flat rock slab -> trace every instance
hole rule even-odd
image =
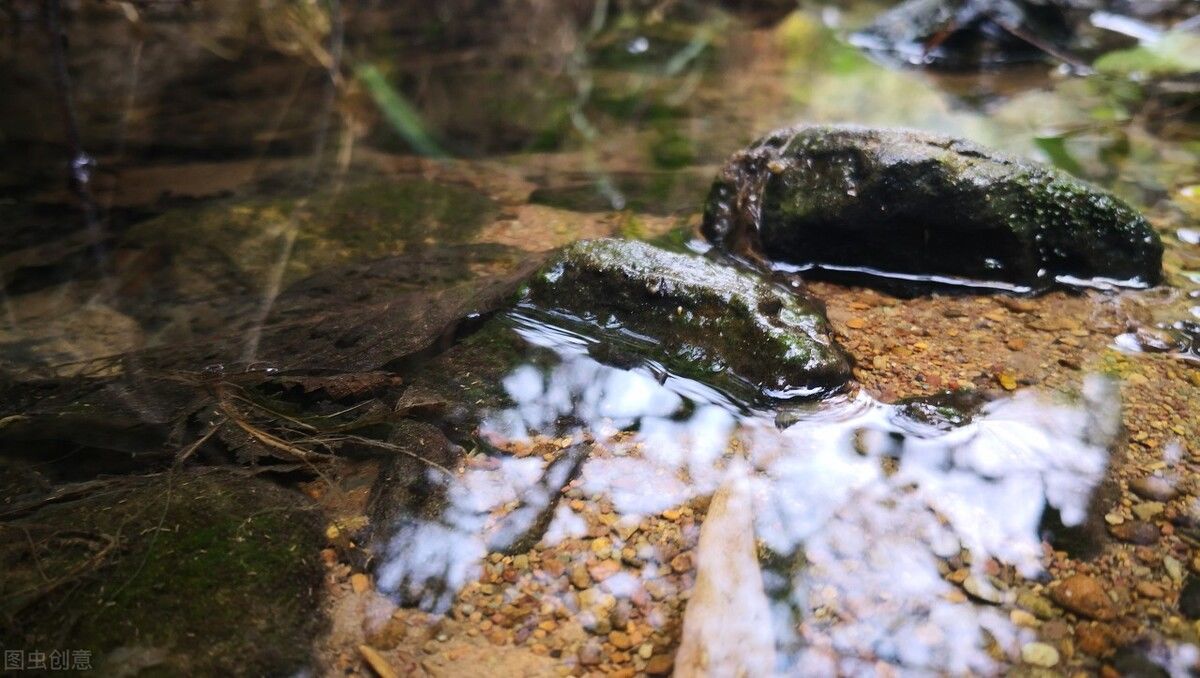
[[[1059,286],[1148,287],[1161,281],[1162,244],[1154,230],[1132,207],[1100,189],[1057,170],[1009,157],[964,140],[921,132],[841,126],[815,126],[777,130],[735,155],[717,177],[706,204],[703,234],[720,247],[755,255],[779,266],[903,289],[954,285],[1028,293]]]

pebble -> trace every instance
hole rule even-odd
[[[615,560],[608,559],[600,561],[588,567],[588,572],[593,580],[600,583],[620,571],[621,567],[620,563]]]
[[[652,657],[647,663],[645,669],[646,673],[652,675],[664,675],[670,673],[673,667],[673,657],[666,655],[658,655]]]
[[[1183,567],[1181,562],[1172,556],[1165,556],[1163,560],[1163,564],[1168,574],[1175,583],[1180,583],[1183,578]]]
[[[1038,642],[1032,642],[1024,645],[1021,650],[1021,657],[1024,662],[1031,665],[1046,668],[1055,667],[1059,661],[1059,651],[1049,644]]]
[[[1100,621],[1110,621],[1118,617],[1114,604],[1107,594],[1105,585],[1095,578],[1087,575],[1076,574],[1067,578],[1051,591],[1051,596],[1055,603],[1067,610],[1088,618]]]
[[[1164,504],[1157,501],[1149,501],[1132,506],[1133,513],[1141,520],[1148,521],[1160,514],[1165,510]]]
[[[631,648],[633,644],[628,634],[620,631],[612,631],[608,637],[613,646],[619,650],[627,650]]]
[[[350,578],[351,587],[354,593],[362,593],[366,591],[370,588],[370,582],[368,576],[362,573],[355,573]]]
[[[691,570],[693,565],[691,556],[687,553],[681,553],[673,558],[670,563],[673,571],[677,573],[684,573]]]
[[[600,642],[593,638],[585,642],[580,648],[578,654],[578,658],[581,665],[586,666],[594,666],[600,664],[602,659],[602,650]]]
[[[1138,593],[1145,597],[1155,599],[1159,599],[1165,597],[1165,592],[1162,587],[1151,582],[1142,581],[1138,583],[1135,588]]]
[[[569,578],[572,585],[579,589],[587,589],[591,584],[591,578],[586,565],[581,562],[572,566],[570,571]]]
[[[1105,657],[1113,651],[1114,636],[1105,626],[1094,623],[1088,623],[1077,626],[1075,634],[1075,642],[1077,647],[1086,654],[1098,657]]]
[[[1139,497],[1157,502],[1165,502],[1175,498],[1179,493],[1174,484],[1159,476],[1146,476],[1129,482],[1129,489]]]
[[[1154,524],[1141,520],[1137,520],[1109,526],[1108,531],[1114,537],[1122,541],[1138,545],[1148,545],[1155,544],[1160,536],[1159,528]]]
[[[1017,598],[1017,605],[1030,612],[1039,619],[1044,620],[1050,619],[1054,616],[1055,611],[1050,601],[1038,594],[1030,591],[1022,591]]]
[[[1031,613],[1021,609],[1012,609],[1009,614],[1011,622],[1017,626],[1027,628],[1036,628],[1040,625],[1040,621]]]

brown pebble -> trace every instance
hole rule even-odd
[[[693,565],[691,556],[687,553],[681,553],[673,558],[670,562],[673,571],[677,573],[683,573],[691,570]]]
[[[1051,597],[1055,603],[1067,610],[1090,619],[1101,621],[1111,621],[1117,617],[1117,612],[1106,591],[1106,586],[1097,579],[1087,575],[1075,574],[1062,581],[1059,585],[1051,590]]]
[[[586,666],[594,666],[600,664],[602,659],[602,649],[598,640],[591,638],[580,647],[578,654],[578,658],[581,665]]]
[[[645,668],[645,672],[650,675],[664,675],[670,673],[673,667],[673,657],[666,655],[656,655],[649,660]]]
[[[619,650],[627,650],[632,647],[633,644],[628,634],[620,631],[613,631],[608,637],[613,646]]]
[[[1096,623],[1083,623],[1076,628],[1075,641],[1078,649],[1086,654],[1098,657],[1103,657],[1112,653],[1114,649],[1114,635],[1105,625]]]
[[[1157,542],[1160,535],[1159,527],[1146,521],[1134,520],[1115,525],[1108,525],[1108,532],[1118,540],[1138,545],[1149,545]]]
[[[591,584],[591,577],[585,564],[581,563],[577,563],[571,567],[569,578],[572,585],[579,589],[587,589]]]
[[[593,580],[600,582],[610,577],[620,571],[621,567],[620,563],[614,560],[609,559],[600,561],[588,567],[588,572]]]
[[[362,593],[366,591],[370,588],[370,581],[366,574],[360,573],[356,573],[351,576],[350,581],[352,589],[355,593]]]
[[[1135,588],[1138,593],[1145,597],[1153,599],[1160,599],[1165,596],[1165,592],[1162,587],[1151,582],[1142,581],[1138,583]]]

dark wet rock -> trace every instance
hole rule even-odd
[[[396,425],[387,442],[397,447],[397,452],[384,463],[368,501],[369,533],[368,543],[375,554],[384,553],[397,523],[415,516],[427,519],[436,519],[445,507],[444,489],[451,476],[447,472],[455,469],[464,452],[462,448],[449,441],[438,428],[430,424],[413,420],[403,420]]]
[[[0,560],[6,575],[0,580],[1,634],[18,647],[69,648],[92,651],[92,665],[104,675],[130,675],[140,668],[156,675],[292,675],[311,665],[311,644],[324,625],[320,601],[323,570],[317,555],[323,543],[320,520],[305,497],[265,481],[224,471],[121,478],[97,490],[68,500],[46,501],[36,512],[0,524]]]
[[[927,396],[898,400],[891,420],[898,426],[913,434],[942,432],[968,424],[984,403],[982,395],[977,391],[969,389],[955,390]]]
[[[932,66],[948,69],[962,69],[1041,60],[1049,57],[1046,48],[1057,51],[1056,46],[1067,42],[1071,34],[1065,9],[1051,2],[1029,2],[1022,0],[908,0],[880,14],[870,25],[850,36],[852,43],[870,53],[903,63]]]
[[[813,302],[768,283],[754,275],[692,255],[671,253],[640,242],[603,239],[576,243],[564,249],[529,280],[527,303],[563,316],[585,322],[589,327],[682,375],[740,392],[750,389],[768,397],[783,398],[826,392],[840,388],[849,377],[849,361],[832,339],[824,315]]]
[[[1067,578],[1051,590],[1051,597],[1056,604],[1073,613],[1097,621],[1111,621],[1117,617],[1117,611],[1112,601],[1108,596],[1106,587],[1096,578],[1081,574],[1076,574]]]
[[[1178,607],[1181,614],[1190,619],[1200,619],[1200,578],[1193,577],[1189,577],[1179,596]]]
[[[1160,536],[1160,529],[1152,523],[1138,520],[1134,520],[1115,525],[1109,525],[1108,530],[1113,537],[1122,541],[1139,545],[1151,545],[1157,543]]]
[[[123,373],[115,377],[53,379],[18,382],[0,390],[0,452],[44,463],[70,451],[69,463],[42,465],[42,472],[54,471],[60,481],[88,478],[97,473],[119,473],[150,470],[173,458],[179,447],[188,417],[202,407],[207,397],[202,386],[187,383],[182,379],[143,374],[127,364]]]
[[[1122,678],[1166,678],[1172,674],[1149,657],[1145,648],[1133,646],[1120,648],[1111,659],[1111,664]]]
[[[855,279],[906,289],[957,283],[1017,291],[1041,291],[1060,285],[1114,284],[1140,287],[1157,284],[1161,277],[1162,244],[1153,229],[1132,207],[1100,189],[1054,169],[1008,157],[966,141],[916,131],[820,126],[778,130],[734,156],[714,183],[706,206],[703,233],[719,247],[825,276]]]

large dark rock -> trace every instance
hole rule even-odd
[[[595,331],[665,365],[673,372],[735,391],[744,391],[747,386],[768,397],[783,398],[810,395],[840,388],[849,377],[849,361],[831,338],[824,314],[810,300],[773,285],[752,274],[693,255],[672,253],[641,242],[604,239],[579,242],[564,249],[529,280],[528,301],[534,305],[586,323]]]
[[[718,246],[814,272],[905,285],[965,284],[1020,292],[1041,291],[1057,285],[1150,286],[1160,281],[1162,245],[1155,231],[1132,207],[1097,187],[1050,168],[1006,156],[966,141],[916,131],[820,126],[777,130],[733,157],[714,183],[705,210],[703,233]]]

